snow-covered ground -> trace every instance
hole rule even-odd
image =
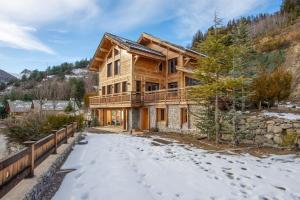
[[[96,200],[178,200],[183,199],[187,200],[220,199],[300,199],[300,158],[292,155],[282,156],[273,156],[261,159],[250,155],[233,155],[214,153],[175,143],[157,145],[153,138],[146,138],[112,134],[104,135],[88,134],[87,139],[89,143],[85,145],[77,145],[62,167],[66,169],[77,169],[66,176],[59,190],[52,199],[59,200],[71,199],[76,200],[85,200],[89,199]]]
[[[291,120],[300,120],[300,114],[286,113],[269,112],[268,112],[264,112],[263,114],[267,116],[279,118]]]

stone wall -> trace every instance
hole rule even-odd
[[[135,108],[132,108],[128,110],[128,128],[129,130],[134,129],[139,129],[140,125],[140,113],[139,109]]]
[[[238,123],[238,129],[240,137],[242,142],[255,144],[267,146],[291,146],[300,145],[300,120],[291,120],[280,118],[267,116],[262,113],[248,113],[243,115]],[[223,137],[229,139],[228,135],[225,134]]]

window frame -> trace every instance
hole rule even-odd
[[[181,120],[181,125],[187,123],[188,121],[188,111],[186,107],[184,107],[180,109],[181,114],[180,112]]]
[[[128,92],[127,81],[123,81],[122,84],[122,93]]]
[[[115,83],[114,86],[114,94],[118,94],[121,93],[121,83]]]
[[[114,62],[114,75],[120,75],[121,74],[121,70],[120,59],[116,60]]]
[[[166,114],[166,108],[156,108],[156,121],[159,122],[165,122],[167,117]]]
[[[112,77],[112,73],[113,75],[112,70],[112,63],[107,63],[107,77]]]
[[[168,62],[168,74],[173,74],[177,73],[177,71],[176,67],[178,63],[178,61],[177,57],[175,58],[169,59]]]
[[[106,95],[106,86],[102,86],[102,95]]]

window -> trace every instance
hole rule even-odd
[[[158,69],[159,67],[159,72],[162,72],[163,70],[163,63],[160,63]]]
[[[148,91],[160,90],[159,89],[159,84],[158,83],[146,82],[145,86],[145,90]]]
[[[141,92],[141,81],[136,81],[136,92]]]
[[[107,94],[112,94],[112,85],[108,85],[107,88]]]
[[[168,60],[168,72],[169,74],[176,73],[177,72],[176,68],[177,64],[177,58],[173,58],[173,59]]]
[[[119,53],[119,50],[118,49],[114,49],[114,54],[116,57]]]
[[[102,88],[102,95],[105,95],[106,94],[106,90],[105,92],[106,88],[104,85]]]
[[[108,63],[110,64],[107,64],[107,77],[111,77],[112,75],[112,63]]]
[[[187,123],[187,119],[188,121],[187,116],[187,108],[181,108],[181,124]]]
[[[158,123],[160,121],[165,121],[166,117],[165,115],[166,115],[165,109],[163,108],[157,108],[156,112],[157,110],[157,119]]]
[[[119,75],[120,73],[120,60],[116,60],[114,64],[114,75]]]
[[[114,83],[114,93],[120,93],[121,89],[120,91],[121,88],[120,87],[121,84],[120,83],[116,83],[115,85]]]
[[[127,92],[127,82],[125,81],[123,82],[122,83],[122,92]]]
[[[197,80],[192,78],[186,77],[185,78],[185,86],[190,86],[199,85],[200,83],[201,82]]]
[[[178,86],[177,82],[170,82],[172,83],[168,83],[168,89],[171,89],[178,88]]]

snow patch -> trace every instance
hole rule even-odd
[[[264,112],[263,114],[267,116],[280,118],[284,119],[293,120],[300,120],[300,114],[289,113],[285,113],[269,112]]]
[[[176,143],[153,145],[154,138],[147,138],[116,134],[99,135],[95,134],[88,134],[86,138],[88,141],[88,145],[76,145],[62,168],[67,169],[78,169],[66,175],[60,188],[53,198],[54,200],[69,199],[77,200],[84,199],[127,200],[158,200],[183,199],[187,200],[222,199],[300,199],[299,187],[300,183],[300,158],[292,155],[282,156],[274,156],[263,158],[258,158],[248,154],[242,155],[233,155],[214,153],[184,145]]]

